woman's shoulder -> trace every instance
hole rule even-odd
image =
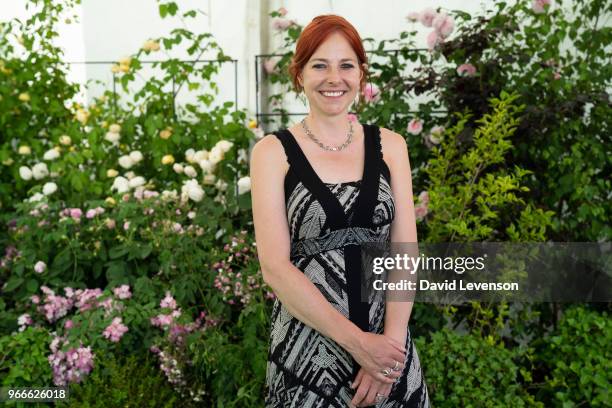
[[[267,134],[256,142],[251,152],[251,160],[260,161],[258,160],[264,161],[269,164],[279,164],[286,161],[285,152],[282,143],[275,133]]]

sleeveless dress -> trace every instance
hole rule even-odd
[[[290,261],[307,276],[334,307],[364,331],[381,334],[383,330],[385,306],[384,301],[362,302],[360,296],[361,253],[360,242],[388,242],[395,209],[390,184],[390,172],[382,157],[380,130],[377,126],[364,124],[365,161],[362,180],[332,184],[322,182],[312,167],[292,134],[286,128],[274,133],[283,145],[289,166],[284,184],[286,205],[291,243]],[[347,408],[356,391],[349,388],[360,368],[349,353],[334,341],[292,316],[277,298],[273,304],[269,351],[267,365],[265,407],[270,408]],[[400,378],[393,386],[388,398],[378,403],[375,407],[429,407],[429,399],[417,352],[407,327],[405,368]]]

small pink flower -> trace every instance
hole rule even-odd
[[[419,194],[418,199],[421,204],[425,206],[427,206],[429,202],[429,195],[427,190],[423,191]]]
[[[432,25],[441,38],[446,38],[453,32],[454,28],[454,21],[452,17],[447,15],[445,12],[441,12],[436,16],[432,22]]]
[[[40,297],[37,295],[32,295],[30,298],[31,302],[34,304],[39,304],[40,302]]]
[[[278,58],[269,58],[264,61],[263,66],[266,73],[269,74],[278,73],[278,68],[277,66],[278,62]]]
[[[433,8],[430,7],[425,9],[419,14],[419,21],[426,27],[431,27],[434,19],[436,17],[437,13]]]
[[[432,31],[427,37],[427,45],[429,50],[431,51],[436,48],[435,47],[441,43],[441,38],[437,32],[436,31]]]
[[[121,317],[115,317],[112,322],[103,332],[103,336],[113,342],[118,342],[124,334],[128,331],[128,327],[123,324]]]
[[[283,18],[278,18],[273,20],[273,27],[274,29],[279,31],[283,31],[294,25],[296,23],[292,20],[290,20]]]
[[[549,7],[551,4],[551,0],[533,0],[532,3],[532,9],[536,14],[540,14],[545,12],[546,11],[544,6],[548,5]]]
[[[373,102],[371,103],[377,102],[380,98],[380,91],[378,87],[374,84],[370,83],[367,83],[362,93],[366,102]]]
[[[107,228],[110,229],[114,229],[116,225],[116,223],[114,219],[107,218],[105,222]]]
[[[420,13],[416,12],[410,12],[406,17],[407,20],[411,22],[415,22],[419,20],[420,18]]]
[[[68,330],[72,328],[73,326],[73,321],[71,320],[67,320],[64,324],[64,328]]]
[[[428,210],[426,206],[416,206],[415,208],[415,212],[416,220],[419,221],[423,219],[424,219],[428,212]]]
[[[423,128],[423,124],[421,120],[420,120],[416,118],[410,121],[407,127],[407,132],[411,134],[416,135],[420,134]]]
[[[165,297],[161,300],[160,305],[161,309],[162,308],[176,309],[177,305],[175,299],[174,299],[169,291],[167,291]]]
[[[553,74],[553,79],[557,80],[561,78],[561,76],[560,72],[556,71]]]
[[[349,112],[348,117],[349,122],[356,123],[358,122],[358,116],[354,114],[350,113]]]
[[[117,298],[122,299],[128,299],[132,296],[129,285],[124,284],[120,286],[113,289],[113,292]]]
[[[282,16],[285,16],[288,12],[286,8],[284,7],[282,7],[278,9],[278,13]]]
[[[33,321],[29,314],[26,313],[19,316],[18,318],[19,332],[24,331],[26,327],[32,325]]]
[[[463,76],[471,76],[475,75],[476,71],[476,69],[473,65],[468,63],[464,63],[458,67],[456,71],[458,75]]]
[[[79,208],[71,208],[70,211],[70,217],[74,219],[75,220],[80,220],[80,219],[82,215],[82,210]]]
[[[96,211],[93,209],[89,209],[86,213],[86,217],[87,219],[91,219],[95,217],[96,215]]]
[[[44,272],[47,268],[47,266],[43,261],[39,261],[35,264],[34,268],[35,272],[39,273],[40,274]]]
[[[130,221],[126,221],[125,223],[124,221],[123,227],[126,232],[129,229],[130,225]]]

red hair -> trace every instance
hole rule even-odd
[[[298,93],[302,91],[302,87],[298,81],[298,76],[301,72],[303,68],[318,48],[327,38],[332,33],[339,32],[344,36],[357,56],[360,69],[362,73],[361,84],[361,91],[365,86],[368,73],[367,69],[362,64],[367,64],[367,58],[361,38],[356,29],[347,20],[340,16],[336,15],[321,15],[314,18],[304,29],[301,33],[296,45],[296,50],[288,69],[294,88]]]

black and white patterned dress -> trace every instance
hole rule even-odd
[[[359,244],[367,242],[388,242],[395,208],[390,185],[390,172],[382,157],[380,130],[377,126],[364,124],[365,163],[362,180],[333,184],[323,183],[315,172],[292,134],[285,129],[274,133],[283,144],[289,165],[289,169],[285,179],[285,196],[291,243],[291,262],[307,276],[334,307],[364,331],[383,333],[385,302],[362,302],[360,298],[361,250]],[[347,408],[355,392],[349,387],[360,368],[351,355],[334,341],[308,326],[290,314],[277,298],[273,307],[266,381],[267,392],[265,403],[267,408]],[[395,383],[388,398],[375,406],[379,407],[429,407],[429,400],[416,349],[407,327],[405,368],[399,381]]]

